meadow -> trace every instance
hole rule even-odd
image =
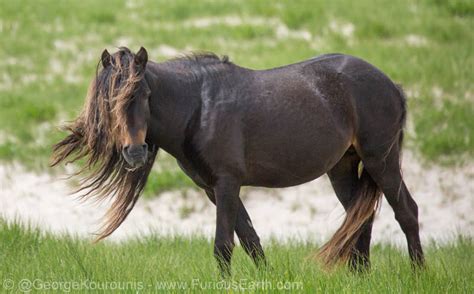
[[[357,5],[352,1],[189,1],[185,0],[171,1],[53,1],[1,0],[0,16],[0,160],[4,162],[18,162],[35,170],[51,172],[48,166],[51,145],[63,136],[57,127],[79,114],[90,81],[95,74],[100,54],[105,47],[112,51],[119,46],[127,46],[136,51],[141,46],[148,48],[150,59],[159,62],[188,51],[213,51],[220,55],[228,55],[235,64],[257,69],[269,68],[300,61],[323,53],[340,52],[358,56],[374,64],[405,88],[408,95],[409,112],[407,147],[418,151],[422,160],[450,165],[471,161],[474,154],[474,90],[472,80],[474,57],[472,53],[474,3],[468,0],[376,1],[358,1]],[[181,173],[172,159],[162,153],[157,167],[152,173],[146,195],[154,195],[164,190],[193,186],[191,182]]]
[[[224,1],[83,0],[79,1],[25,0],[0,0],[0,165],[16,164],[38,173],[64,174],[65,168],[49,169],[51,146],[65,135],[57,127],[79,115],[90,82],[95,75],[101,52],[106,48],[111,52],[121,45],[136,51],[141,45],[148,49],[150,60],[159,62],[190,51],[209,51],[228,56],[235,64],[256,69],[271,68],[307,59],[320,54],[338,52],[358,56],[374,64],[405,89],[408,97],[408,118],[405,144],[421,161],[448,167],[461,166],[474,161],[474,53],[474,0],[406,0],[262,1],[258,0]],[[105,291],[120,287],[131,293],[163,291],[246,290],[257,292],[284,290],[305,292],[362,293],[472,293],[474,289],[474,245],[471,237],[459,237],[447,242],[433,241],[425,246],[428,268],[424,271],[413,273],[404,249],[378,244],[373,246],[371,272],[357,276],[343,268],[327,273],[310,257],[320,245],[298,241],[279,242],[269,241],[264,245],[271,267],[257,271],[240,246],[236,248],[232,278],[221,281],[212,254],[212,241],[200,236],[191,237],[151,235],[118,243],[108,241],[93,245],[89,240],[66,235],[53,234],[0,218],[0,291],[11,292],[30,290],[34,292],[99,290]],[[172,158],[164,152],[159,155],[145,190],[145,198],[158,197],[162,191],[194,188],[193,183],[181,172]]]
[[[21,226],[17,223],[1,221],[0,226],[0,278],[4,291],[41,293],[54,291],[63,292],[85,292],[92,290],[103,292],[113,292],[119,289],[129,293],[144,292],[239,292],[243,291],[256,292],[357,293],[472,293],[474,289],[474,244],[472,239],[460,236],[449,243],[439,244],[433,241],[425,248],[428,265],[425,271],[413,272],[408,261],[408,257],[397,249],[386,245],[375,245],[372,251],[372,269],[369,273],[355,274],[342,268],[329,272],[322,270],[312,258],[318,248],[318,244],[292,241],[282,243],[271,241],[264,245],[269,262],[268,269],[257,269],[246,255],[240,246],[236,247],[233,263],[233,274],[231,278],[222,279],[216,268],[210,241],[198,236],[192,238],[148,236],[123,243],[104,243],[93,245],[87,240],[66,236],[54,236],[30,227]]]

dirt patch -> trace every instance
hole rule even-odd
[[[26,171],[19,165],[0,166],[0,215],[7,219],[18,219],[25,222],[30,222],[52,232],[66,232],[90,237],[99,226],[100,219],[107,208],[107,203],[95,205],[78,201],[74,195],[67,195],[72,189],[66,182],[47,174],[37,174]],[[279,189],[244,188],[241,196],[252,218],[255,228],[264,241],[274,237],[283,240],[293,239],[314,240],[318,241],[327,239],[338,227],[344,216],[342,207],[337,200],[326,176],[312,182],[291,188]],[[472,213],[474,206],[474,164],[469,163],[461,167],[447,168],[435,165],[427,166],[421,163],[413,153],[407,151],[404,156],[404,176],[409,189],[419,205],[420,222],[422,239],[432,238],[449,240],[459,233],[474,235],[474,217]],[[140,200],[125,223],[110,238],[116,240],[154,232],[165,234],[190,234],[199,233],[210,237],[214,235],[215,209],[203,192],[190,190],[167,192],[151,200]],[[405,238],[393,217],[393,212],[385,200],[375,222],[373,236],[375,241],[405,244]]]

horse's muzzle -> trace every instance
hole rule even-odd
[[[137,145],[128,145],[124,146],[122,150],[122,154],[127,163],[133,168],[140,168],[146,163],[147,159],[148,146],[145,142],[145,144]]]

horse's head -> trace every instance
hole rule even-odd
[[[109,99],[111,120],[113,121],[112,132],[114,135],[116,147],[120,149],[123,157],[132,169],[140,168],[146,163],[148,156],[148,145],[146,141],[147,127],[150,115],[149,102],[151,91],[146,81],[145,76],[146,65],[148,59],[147,52],[142,46],[139,51],[135,54],[123,49],[115,54],[110,55],[107,50],[103,51],[101,59],[104,71],[111,71],[109,81],[109,91],[108,95]]]
[[[63,128],[70,134],[53,146],[52,167],[62,162],[75,162],[80,159],[85,159],[84,166],[77,174],[86,174],[81,183],[80,191],[87,190],[83,197],[94,197],[98,199],[104,199],[110,195],[114,195],[114,200],[107,214],[107,220],[100,232],[98,239],[104,238],[112,233],[125,219],[133,207],[145,185],[158,151],[154,146],[148,147],[146,141],[148,124],[150,115],[149,102],[151,91],[145,79],[145,72],[148,58],[146,50],[142,47],[135,55],[127,48],[120,48],[117,52],[111,55],[105,50],[102,54],[101,62],[102,68],[97,73],[90,86],[84,108],[80,115],[72,122]]]

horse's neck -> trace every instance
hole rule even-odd
[[[147,80],[152,91],[151,110],[151,123],[149,127],[153,140],[157,142],[158,146],[179,160],[184,160],[184,156],[182,148],[185,138],[186,129],[195,111],[200,110],[200,88],[199,81],[191,78],[187,73],[181,72],[168,64],[163,64],[149,63],[147,66],[149,72]]]

